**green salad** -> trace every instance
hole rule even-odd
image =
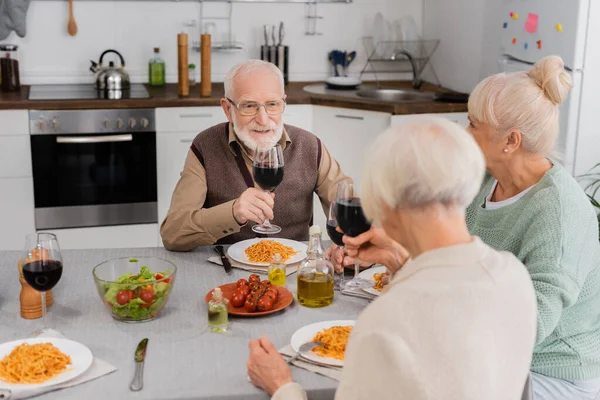
[[[166,302],[168,294],[172,285],[172,278],[164,279],[171,274],[170,269],[163,272],[154,273],[146,266],[142,266],[139,273],[135,275],[128,273],[122,275],[117,278],[114,283],[110,283],[104,284],[104,301],[111,309],[113,315],[119,319],[132,320],[142,320],[154,317]]]

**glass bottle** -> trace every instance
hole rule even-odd
[[[165,62],[160,56],[158,46],[154,50],[154,56],[149,62],[149,86],[163,86],[166,84],[165,73]]]
[[[188,76],[189,85],[190,87],[195,86],[196,82],[196,65],[192,63],[193,64],[189,64],[188,67],[189,71]]]
[[[307,254],[307,258],[300,266],[297,273],[297,292],[298,302],[302,305],[313,308],[329,306],[333,301],[334,293],[334,269],[332,264],[324,258],[324,250],[322,245],[321,232],[321,228],[317,225],[310,227],[310,239]]]
[[[223,297],[222,289],[218,287],[214,289],[212,298],[208,304],[208,323],[210,331],[218,333],[227,331],[228,327],[228,314],[226,301]]]
[[[273,285],[282,286],[286,285],[286,268],[285,264],[282,259],[281,255],[279,253],[275,253],[272,261],[269,266],[268,273],[268,279]]]

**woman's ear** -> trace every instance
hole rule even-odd
[[[522,140],[522,135],[521,131],[517,130],[512,130],[509,134],[505,139],[505,147],[508,151],[505,150],[505,153],[513,153],[521,148]]]

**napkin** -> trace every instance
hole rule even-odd
[[[342,367],[329,366],[322,364],[315,363],[309,360],[300,357],[293,362],[293,365],[306,370],[328,377],[335,380],[340,381],[342,376]],[[279,350],[279,353],[289,358],[295,355],[296,353],[289,344],[283,348]]]
[[[9,397],[10,400],[24,399],[40,395],[41,394],[74,386],[87,382],[116,371],[117,368],[100,359],[94,357],[92,364],[87,371],[76,377],[66,382],[53,386],[45,387],[37,389],[11,389],[12,393],[12,397]],[[55,330],[51,329],[39,335],[38,337],[64,338],[63,334]]]
[[[243,264],[230,259],[231,264],[233,268],[242,269],[251,272],[262,274],[268,274],[268,267],[262,266],[258,266]],[[300,264],[300,262],[296,263],[286,265],[286,277],[296,272]],[[220,256],[212,256],[208,258],[208,261],[221,266],[223,265]]]
[[[340,292],[345,295],[356,297],[367,299],[371,301],[378,297],[372,294],[366,292],[361,289],[344,289]]]

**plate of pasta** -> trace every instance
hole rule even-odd
[[[310,352],[304,353],[299,357],[312,362],[329,366],[343,367],[344,363],[346,345],[355,322],[354,320],[334,320],[328,321],[320,322],[305,326],[296,331],[291,338],[291,346],[294,351],[298,352],[301,345],[307,342],[318,341],[326,345],[313,348]]]
[[[372,286],[367,288],[363,288],[362,290],[368,293],[376,296],[380,295],[383,288],[383,279],[387,271],[387,268],[383,266],[379,266],[375,267],[372,267],[361,272],[359,275],[360,278],[374,282]]]
[[[228,256],[235,261],[245,264],[257,266],[268,266],[272,260],[275,253],[280,253],[282,260],[285,264],[292,264],[303,260],[306,256],[307,246],[303,243],[288,239],[274,238],[265,239],[261,238],[256,238],[239,242],[232,245],[228,248]]]
[[[39,388],[56,385],[72,379],[83,373],[92,365],[93,357],[91,350],[82,344],[74,341],[62,338],[42,338],[38,337],[12,341],[0,344],[0,389],[9,389]]]

